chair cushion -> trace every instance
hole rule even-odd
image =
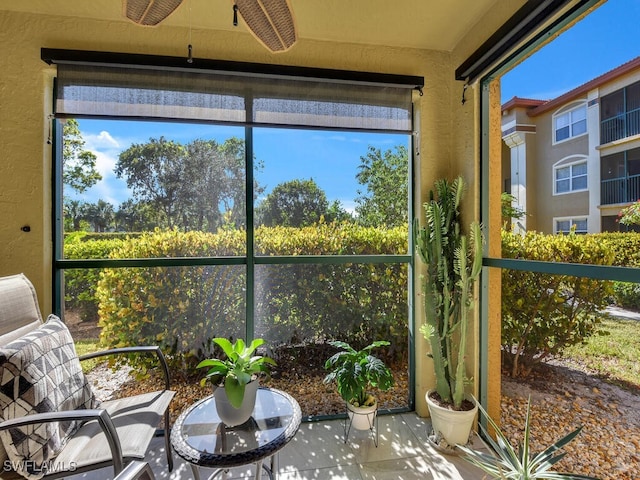
[[[99,408],[104,408],[109,414],[116,429],[121,446],[123,457],[125,461],[144,459],[150,443],[156,432],[156,429],[162,421],[164,412],[166,411],[175,392],[167,390],[161,390],[102,402]],[[103,464],[110,465],[112,461],[111,452],[105,436],[96,421],[92,420],[85,423],[69,441],[55,461],[63,465],[73,465],[78,471],[89,465]],[[166,435],[170,434],[165,430]]]
[[[3,421],[36,413],[87,408],[95,408],[97,404],[89,383],[82,371],[70,333],[62,321],[54,315],[50,315],[46,322],[35,330],[0,348],[0,415]],[[75,422],[54,422],[0,431],[0,437],[14,468],[26,478],[37,479],[44,475],[48,462],[58,454],[69,437],[80,426]]]
[[[0,278],[0,345],[5,345],[17,339],[23,335],[36,328],[42,324],[42,318],[39,308],[35,290],[30,281],[23,274],[19,274]]]

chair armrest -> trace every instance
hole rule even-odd
[[[103,409],[82,409],[78,410],[71,410],[56,412],[50,412],[34,414],[18,418],[7,420],[0,424],[0,430],[5,430],[35,424],[63,421],[78,420],[84,421],[93,420],[97,420],[107,439],[113,460],[114,476],[117,476],[123,470],[123,457],[120,442],[114,425],[107,411]]]
[[[135,346],[133,347],[126,347],[116,348],[95,352],[84,354],[78,357],[80,361],[86,360],[98,357],[111,355],[137,353],[155,353],[157,356],[163,371],[165,383],[165,390],[170,390],[170,381],[168,365],[164,356],[159,346]]]
[[[114,480],[155,480],[155,477],[151,468],[148,463],[140,460],[134,460],[127,465],[124,469]]]

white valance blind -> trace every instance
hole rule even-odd
[[[102,116],[196,120],[226,123],[272,125],[409,132],[411,128],[411,109],[412,89],[406,86],[384,85],[329,80],[305,79],[282,76],[254,76],[245,73],[166,70],[146,67],[110,66],[60,63],[58,67],[56,113],[60,116]]]

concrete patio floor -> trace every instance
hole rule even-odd
[[[344,439],[343,420],[337,420],[303,423],[295,437],[278,455],[276,464],[278,473],[277,478],[281,480],[477,480],[484,478],[481,471],[454,455],[443,455],[426,442],[430,420],[420,418],[414,413],[379,416],[379,442],[377,448],[369,431],[351,431],[346,445]],[[189,465],[174,453],[174,472],[168,473],[163,438],[156,438],[147,460],[151,465],[157,479],[176,480],[193,480],[192,472]],[[104,469],[90,474],[74,476],[73,479],[102,480],[113,477],[111,469]],[[231,469],[230,476],[220,478],[234,479],[253,478],[253,467]],[[214,470],[200,469],[200,477],[206,479]],[[485,448],[483,443],[476,437],[474,443],[477,448]]]

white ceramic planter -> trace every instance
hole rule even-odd
[[[215,404],[218,415],[224,424],[231,427],[243,424],[251,417],[255,406],[257,390],[260,382],[257,379],[250,382],[246,385],[243,401],[240,408],[236,408],[229,402],[227,394],[223,387],[216,388],[214,392],[215,400]]]
[[[452,410],[442,407],[433,401],[430,397],[431,390],[426,393],[426,398],[431,418],[432,426],[437,436],[438,432],[452,448],[459,444],[464,445],[468,443],[473,424],[477,411],[477,404],[472,410],[466,411],[460,411]]]
[[[351,424],[351,426],[357,430],[369,430],[373,428],[377,412],[377,401],[374,405],[365,407],[356,407],[347,402],[347,411]]]

